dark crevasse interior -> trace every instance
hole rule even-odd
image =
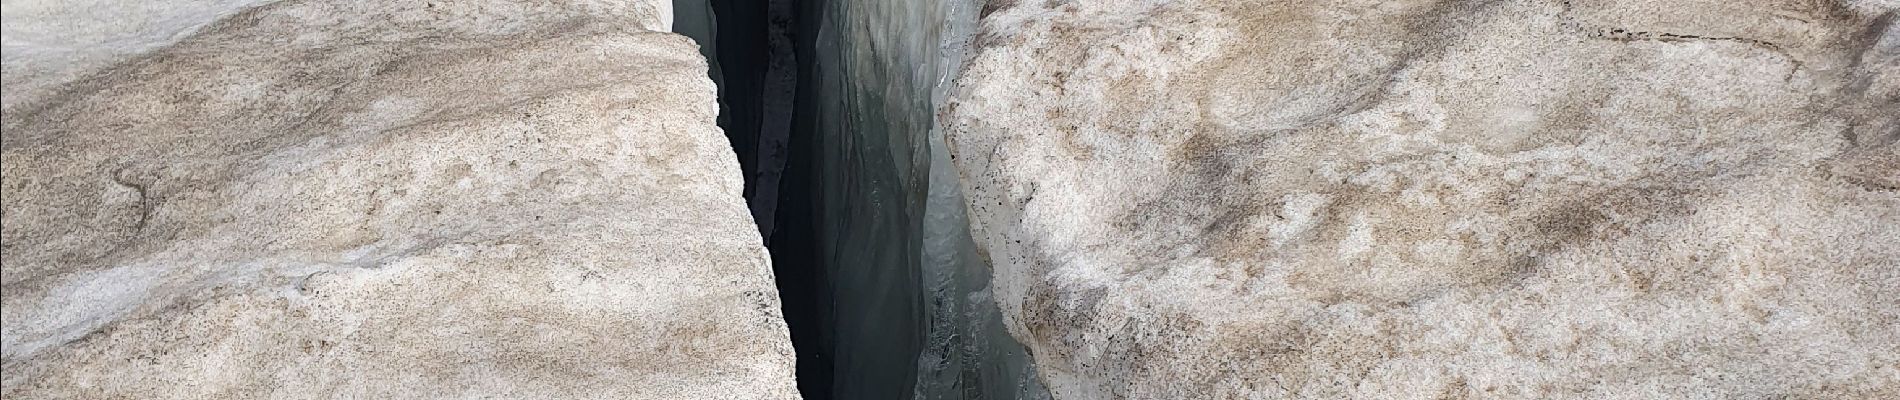
[[[974,26],[975,0],[675,0],[675,30],[700,42],[720,91],[721,122],[747,179],[745,195],[772,255],[783,307],[797,356],[797,382],[805,399],[1046,399],[1022,347],[1009,337],[988,294],[989,271],[969,239],[960,195],[931,120]]]

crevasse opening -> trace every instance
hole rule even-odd
[[[805,399],[1047,399],[1022,346],[1009,336],[989,292],[990,271],[970,240],[957,178],[932,119],[946,95],[972,33],[980,0],[677,0],[674,29],[700,42],[720,91],[721,119],[747,179],[746,197],[772,254],[784,311],[798,357],[798,384]]]

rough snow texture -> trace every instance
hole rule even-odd
[[[0,74],[7,95],[0,102],[9,112],[16,104],[29,103],[56,90],[60,84],[74,80],[129,57],[167,45],[188,36],[207,24],[262,0],[0,0],[0,58],[6,66]]]
[[[1525,1],[991,0],[972,60],[943,114],[971,208],[974,233],[996,268],[996,294],[1013,333],[1024,341],[1058,399],[1160,398],[1847,399],[1900,398],[1900,67],[1900,33],[1893,1]]]
[[[86,12],[19,13],[24,2],[6,2],[8,108],[4,118],[4,277],[4,375],[0,395],[10,399],[176,398],[795,398],[790,349],[765,251],[747,213],[737,163],[715,124],[714,88],[692,41],[663,31],[671,15],[660,2],[471,0],[446,2],[281,1],[229,14],[176,40],[113,39],[167,44],[108,66],[54,65],[65,58],[15,58],[15,38],[59,35],[84,24],[41,20]],[[17,87],[13,70],[61,71]],[[71,54],[115,54],[122,49],[74,49]],[[125,8],[152,7],[158,2],[119,1]],[[49,92],[15,101],[15,90]]]

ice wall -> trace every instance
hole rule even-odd
[[[796,0],[673,0],[672,30],[695,40],[709,61],[708,74],[718,87],[720,96],[719,124],[729,140],[746,179],[745,197],[763,236],[770,240],[774,230],[781,178],[787,160],[798,66],[793,35]]]
[[[901,398],[905,393],[920,399],[1004,399],[1045,397],[1023,350],[1006,332],[988,292],[989,270],[969,238],[957,177],[933,127],[936,107],[941,104],[973,30],[978,0],[930,1],[840,0],[819,6],[814,54],[818,131],[825,142],[822,175],[829,180],[823,189],[842,211],[828,247],[837,250],[832,263],[837,339],[834,392],[838,398]],[[892,368],[895,362],[909,363],[913,368]]]
[[[918,378],[914,399],[1048,399],[1047,391],[1041,386],[1023,346],[1009,335],[989,289],[990,269],[971,239],[963,196],[941,130],[933,121],[928,132],[929,159],[928,191],[924,223],[923,289],[928,299],[925,310],[928,322],[926,347],[918,358]],[[929,40],[936,45],[936,55],[921,67],[931,75],[931,113],[945,101],[966,49],[974,35],[976,12],[981,0],[950,0],[935,4],[913,1],[928,12],[920,25],[939,29]]]
[[[928,322],[926,346],[918,358],[918,379],[914,399],[1048,399],[1048,394],[1037,379],[1034,368],[1023,348],[1007,331],[990,289],[990,267],[978,253],[969,235],[964,202],[957,180],[957,172],[949,167],[950,157],[942,143],[942,132],[932,128],[930,136],[929,190],[924,223],[923,289],[928,299],[925,310]]]
[[[910,396],[916,378],[915,361],[925,342],[924,296],[921,291],[922,219],[927,188],[925,133],[929,125],[929,76],[912,66],[928,54],[923,47],[905,45],[906,30],[923,28],[895,23],[890,17],[901,14],[903,2],[836,0],[801,4],[809,57],[800,89],[800,129],[793,153],[806,164],[814,220],[807,224],[780,222],[785,229],[811,224],[825,293],[817,311],[828,324],[821,328],[823,341],[830,344],[828,396],[839,399],[895,399]]]
[[[1021,347],[1006,333],[988,291],[989,270],[969,238],[956,178],[933,130],[933,118],[972,31],[978,1],[744,0],[676,1],[675,29],[702,42],[704,53],[715,56],[713,77],[722,84],[722,123],[748,176],[747,196],[772,251],[787,317],[797,348],[801,391],[811,399],[999,399],[1043,397]],[[779,88],[791,77],[796,95],[786,96]],[[796,74],[786,74],[786,62],[795,63]]]

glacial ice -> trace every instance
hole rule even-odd
[[[756,213],[772,245],[795,341],[799,342],[801,388],[809,398],[872,399],[978,399],[1047,398],[1022,347],[1009,336],[988,293],[989,269],[970,241],[957,179],[932,122],[974,29],[977,1],[909,1],[839,0],[797,2],[799,82],[781,193],[769,194],[770,182],[753,182],[761,188],[747,190],[755,210],[776,208],[778,215]],[[736,5],[680,0],[676,29],[711,46],[771,46],[752,37],[713,37],[735,31],[717,29],[723,23],[776,20],[786,3]],[[763,142],[771,130],[755,124],[733,124],[721,117],[742,157],[755,156],[743,148]],[[757,91],[733,85],[722,92],[722,104],[757,100],[739,98]],[[749,178],[779,174],[764,163],[747,163]],[[694,14],[691,10],[733,10],[729,15]],[[745,69],[734,60],[717,60],[712,64]]]

